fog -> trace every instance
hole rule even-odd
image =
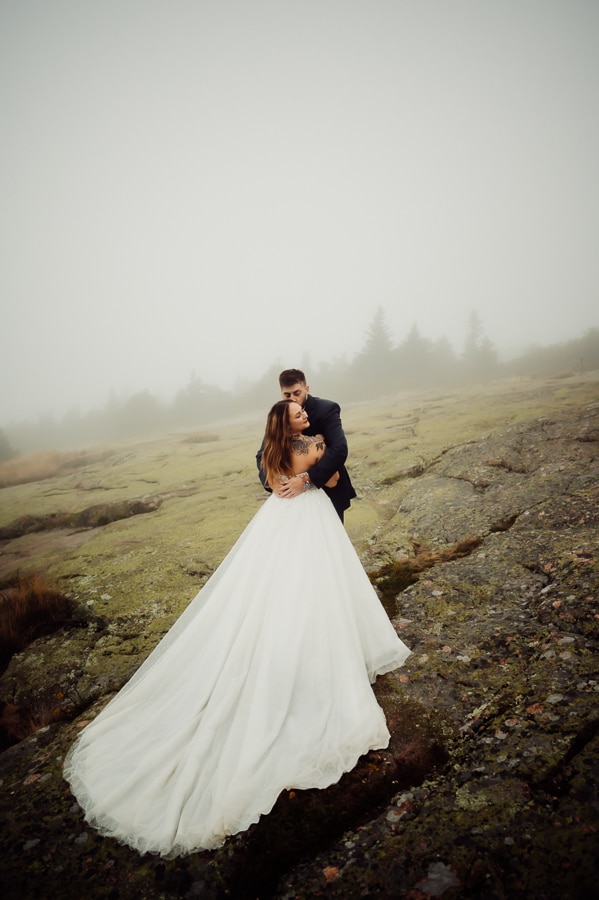
[[[60,415],[145,389],[167,398],[194,377],[227,389],[263,374],[273,363],[306,368],[358,353],[376,309],[382,307],[392,338],[399,343],[415,323],[427,338],[446,337],[459,353],[473,310],[503,359],[518,354],[531,344],[547,345],[577,337],[599,322],[599,4],[592,0],[174,0],[0,0],[0,305],[0,425],[47,412]]]

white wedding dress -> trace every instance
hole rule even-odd
[[[288,789],[326,788],[354,767],[362,753],[389,745],[386,721],[370,685],[376,676],[401,666],[410,652],[397,636],[327,495],[314,489],[293,500],[270,495],[211,578],[129,682],[82,733],[67,755],[63,771],[88,821],[101,832],[138,850],[170,857],[221,846],[227,837],[244,830],[271,810],[281,791]]]

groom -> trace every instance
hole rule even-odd
[[[317,488],[322,488],[329,496],[342,522],[344,518],[344,512],[350,505],[351,499],[357,497],[344,464],[348,454],[348,448],[340,417],[340,407],[336,402],[311,396],[304,373],[298,369],[286,369],[279,376],[279,383],[283,399],[297,401],[305,410],[309,419],[309,426],[304,433],[308,435],[322,434],[327,448],[321,460],[308,470],[309,483]],[[294,478],[277,488],[276,492],[279,496],[291,498],[305,490],[305,476],[302,480]],[[334,488],[324,487],[325,483],[337,470],[340,476],[338,483]],[[256,455],[261,480],[264,485],[264,474],[260,467],[261,461],[262,447]]]

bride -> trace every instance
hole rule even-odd
[[[101,832],[138,850],[172,857],[221,846],[227,837],[244,830],[270,810],[284,789],[326,788],[355,766],[361,754],[388,746],[390,732],[370,685],[376,676],[401,666],[410,652],[395,632],[326,493],[312,487],[293,500],[270,495],[216,571],[128,683],[81,734],[67,755],[63,772],[89,823]],[[326,452],[323,438],[302,435],[309,423],[303,408],[293,401],[278,401],[268,413],[262,463],[269,482],[300,476]]]

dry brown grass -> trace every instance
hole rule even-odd
[[[20,577],[0,590],[0,675],[5,671],[13,654],[21,650],[38,637],[58,629],[72,617],[73,603],[61,593],[50,587],[37,575],[19,576]],[[60,711],[40,707],[35,709],[9,701],[0,700],[0,751],[22,740],[40,728],[55,720]]]
[[[91,460],[87,451],[70,452],[48,451],[41,451],[0,463],[0,488],[48,479],[57,475],[69,469],[75,469],[87,464]]]
[[[52,708],[39,702],[32,708],[26,705],[0,700],[0,753],[30,736],[40,729],[61,720],[67,717],[60,708]]]
[[[44,634],[48,634],[64,625],[72,617],[73,603],[66,596],[50,587],[38,576],[34,574],[26,576],[18,576],[16,580],[0,590],[0,675],[5,670],[13,654],[21,650],[38,637]]]
[[[0,701],[0,752],[27,737],[38,729],[40,725],[32,714],[29,709],[17,705],[9,702]]]

